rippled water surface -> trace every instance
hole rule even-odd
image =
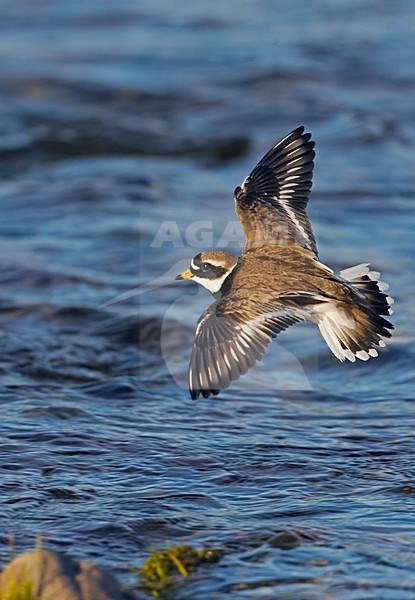
[[[414,282],[413,271],[415,170],[414,166],[415,6],[405,2],[354,0],[343,5],[333,0],[310,2],[192,2],[142,1],[37,2],[19,0],[0,4],[0,202],[1,544],[2,564],[8,559],[11,534],[17,551],[31,547],[40,532],[43,544],[112,569],[128,586],[137,580],[125,569],[141,564],[151,550],[180,543],[221,548],[223,559],[196,572],[169,598],[415,599]],[[202,248],[222,247],[237,253],[241,246],[231,193],[271,144],[302,122],[312,131],[317,143],[315,182],[310,208],[322,259],[337,270],[368,260],[390,284],[395,301],[395,337],[378,359],[358,364],[339,364],[326,347],[315,328],[300,324],[281,336],[255,370],[216,398],[191,402],[184,384],[196,318],[211,300],[206,292],[173,277]],[[115,304],[101,305],[134,287],[140,294]]]

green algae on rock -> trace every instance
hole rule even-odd
[[[157,597],[167,588],[180,580],[181,577],[187,577],[189,573],[195,570],[200,564],[207,563],[216,562],[220,559],[221,551],[207,548],[198,550],[190,546],[184,545],[172,546],[166,549],[153,552],[138,571],[141,581],[141,586],[149,592],[153,597]]]

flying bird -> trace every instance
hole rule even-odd
[[[311,134],[298,127],[273,146],[234,193],[236,213],[242,225],[244,236],[243,252],[240,258],[224,251],[204,251],[193,258],[188,269],[175,278],[181,280],[193,280],[207,289],[216,299],[199,317],[188,373],[190,395],[194,399],[217,394],[248,371],[263,355],[270,341],[290,326],[301,321],[315,323],[332,353],[341,361],[367,360],[378,355],[377,348],[385,346],[384,338],[390,338],[394,326],[383,317],[392,313],[390,306],[394,300],[384,293],[390,287],[379,279],[380,273],[371,270],[367,262],[344,270],[337,275],[319,260],[315,238],[306,211],[311,188],[315,153]]]

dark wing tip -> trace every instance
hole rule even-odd
[[[292,161],[295,165],[299,161],[312,163],[315,156],[314,150],[315,143],[310,132],[304,133],[305,129],[303,125],[289,133],[275,144],[263,157],[256,166],[267,165],[272,168],[279,164],[288,164]],[[311,171],[313,166],[311,163]]]
[[[290,132],[286,137],[292,136],[299,137],[303,134],[305,130],[305,126],[302,125],[298,127]],[[310,135],[311,137],[311,134]]]
[[[301,125],[286,135],[284,139],[293,139],[302,137],[303,138],[307,141],[311,139],[312,135],[311,132],[306,132],[305,127],[306,126]]]
[[[313,150],[315,146],[315,142],[312,138],[312,132],[305,132],[305,126],[300,126],[287,135],[285,138],[276,144],[277,148],[281,143],[281,149],[289,145],[296,140],[301,140],[303,148],[309,151]],[[311,158],[314,158],[314,154]]]
[[[221,392],[221,389],[189,389],[192,400],[197,400],[201,394],[204,398],[208,398],[212,395],[216,396],[217,395]]]
[[[292,136],[298,137],[302,137],[307,139],[307,141],[311,139],[312,135],[311,132],[308,132],[304,133],[305,131],[305,126],[301,125],[292,131],[287,137]]]
[[[200,394],[200,390],[196,389],[189,389],[192,400],[197,400]]]

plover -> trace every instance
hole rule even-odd
[[[201,393],[205,398],[217,394],[250,369],[260,359],[271,340],[291,325],[301,321],[316,323],[331,352],[341,361],[367,360],[378,355],[376,348],[385,346],[384,338],[390,338],[393,325],[382,316],[392,314],[390,306],[394,301],[385,293],[389,286],[379,280],[379,272],[371,271],[368,262],[344,270],[337,275],[319,260],[315,238],[306,211],[311,188],[315,153],[311,133],[304,133],[304,127],[299,127],[273,146],[234,193],[236,213],[241,222],[244,234],[243,254],[238,257],[223,251],[203,251],[191,260],[190,268],[175,278],[193,280],[211,292],[215,300],[199,318],[189,365],[189,386],[191,397],[196,400]]]

